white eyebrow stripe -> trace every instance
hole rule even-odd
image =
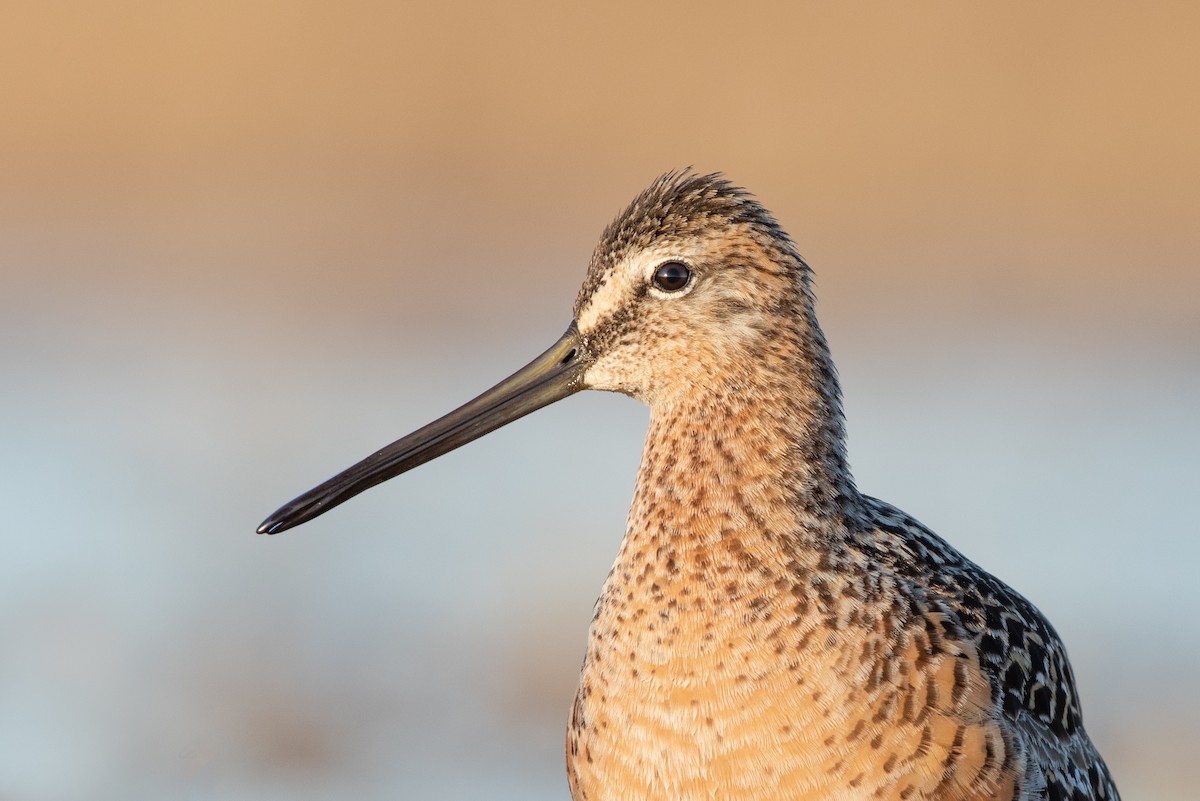
[[[630,295],[627,282],[621,280],[622,276],[614,270],[606,278],[589,298],[581,309],[576,321],[579,331],[586,333],[593,329],[598,322],[610,315],[626,303]]]
[[[586,301],[577,318],[577,324],[581,332],[586,333],[601,321],[632,300],[639,286],[646,284],[659,264],[671,260],[680,260],[690,264],[706,250],[702,243],[694,243],[681,247],[678,242],[668,245],[657,245],[638,251],[611,268],[603,281]]]

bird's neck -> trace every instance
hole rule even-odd
[[[806,349],[801,339],[795,353],[771,356],[754,364],[745,381],[709,382],[653,406],[627,536],[648,545],[672,540],[698,547],[737,544],[758,550],[794,553],[802,538],[811,537],[813,550],[819,550],[829,531],[854,510],[859,498],[846,462],[839,396],[831,362],[812,356],[826,354],[823,340]]]

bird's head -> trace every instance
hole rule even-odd
[[[606,229],[594,253],[567,332],[541,356],[469,403],[385,448],[280,508],[259,527],[259,533],[277,533],[316,517],[366,489],[458,447],[531,412],[586,388],[623,392],[657,407],[697,393],[743,391],[755,376],[762,380],[784,371],[763,370],[764,365],[790,366],[803,349],[804,331],[819,331],[812,320],[809,270],[772,216],[752,196],[718,176],[680,172],[666,174],[641,193]]]

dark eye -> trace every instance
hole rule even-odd
[[[659,265],[653,276],[653,284],[661,290],[668,292],[678,291],[687,286],[691,276],[691,272],[687,265],[677,261],[669,261]]]

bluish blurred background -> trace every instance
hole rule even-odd
[[[619,544],[647,413],[621,396],[579,395],[390,483],[289,534],[259,538],[252,530],[278,504],[487,387],[546,347],[564,328],[594,240],[608,220],[659,172],[687,165],[725,172],[773,209],[818,272],[819,311],[845,383],[853,463],[861,488],[905,508],[1038,603],[1067,640],[1081,687],[1087,724],[1128,798],[1192,799],[1200,732],[1197,502],[1200,497],[1200,94],[1195,4],[1057,5],[664,4],[204,2],[9,3],[0,13],[0,718],[0,799],[567,799],[561,741],[593,601]]]

